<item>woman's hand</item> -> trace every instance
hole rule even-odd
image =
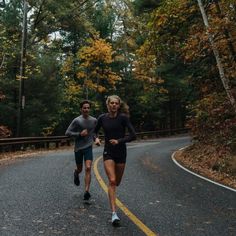
[[[101,144],[101,140],[98,138],[96,138],[94,142],[96,144],[94,145],[100,146]]]
[[[118,140],[114,139],[110,139],[109,142],[113,145],[117,145],[118,144]]]

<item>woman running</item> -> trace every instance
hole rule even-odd
[[[106,102],[108,113],[103,114],[99,116],[95,130],[96,137],[95,144],[100,145],[100,140],[97,136],[99,129],[102,127],[104,131],[105,141],[104,149],[103,153],[104,167],[109,181],[108,192],[109,200],[112,212],[112,224],[115,225],[119,224],[120,219],[117,215],[116,210],[116,188],[120,183],[124,172],[126,161],[126,153],[127,155],[126,143],[136,139],[135,131],[131,123],[127,114],[121,112],[121,106],[125,104],[120,99],[117,95],[112,95],[107,98]],[[126,127],[129,133],[126,137]],[[128,112],[126,104],[126,113]]]

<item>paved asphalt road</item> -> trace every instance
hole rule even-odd
[[[171,159],[171,155],[175,150],[189,144],[189,138],[180,137],[130,143],[128,151],[128,158],[124,177],[117,193],[118,198],[125,206],[132,213],[144,224],[139,226],[133,217],[126,216],[122,210],[117,209],[122,221],[121,228],[112,228],[110,221],[111,215],[106,194],[93,174],[91,190],[92,198],[89,205],[82,201],[84,183],[79,187],[73,186],[73,174],[74,162],[73,151],[62,151],[16,161],[8,165],[0,165],[0,236],[64,235],[69,236],[92,235],[145,235],[144,225],[151,231],[161,236],[236,236],[236,193],[203,180],[186,172],[177,166]],[[106,183],[102,161],[98,161],[98,171]],[[102,147],[94,148],[95,159],[102,155]]]

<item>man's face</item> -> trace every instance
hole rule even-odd
[[[87,116],[89,115],[90,109],[90,104],[85,103],[85,105],[84,103],[81,109],[81,111],[82,115]]]

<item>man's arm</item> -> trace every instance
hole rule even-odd
[[[67,129],[65,133],[66,136],[73,137],[78,137],[80,136],[80,132],[78,132],[76,128],[78,127],[78,122],[75,118],[71,123]]]

